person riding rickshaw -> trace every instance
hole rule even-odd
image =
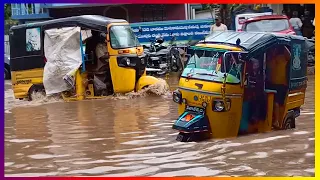
[[[12,70],[12,80],[14,95],[18,99],[31,98],[32,93],[37,92],[44,92],[48,95],[58,94],[62,94],[65,100],[78,100],[94,98],[101,98],[114,93],[127,93],[133,91],[138,91],[142,89],[158,82],[158,79],[151,76],[146,76],[146,64],[143,49],[127,21],[119,19],[115,19],[94,15],[77,16],[14,26],[10,30],[10,38]]]
[[[176,139],[180,141],[190,141],[200,138],[208,137],[213,138],[220,138],[235,137],[240,134],[271,131],[272,128],[279,129],[288,129],[295,128],[295,120],[300,114],[300,108],[304,103],[305,93],[307,85],[307,39],[300,36],[275,34],[271,33],[237,32],[228,31],[224,32],[218,32],[209,36],[204,40],[192,47],[194,52],[181,76],[178,89],[173,92],[173,101],[178,104],[179,116],[172,127],[180,132]]]

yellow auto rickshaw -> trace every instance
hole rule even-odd
[[[206,137],[215,138],[222,138],[235,137],[241,134],[272,131],[272,128],[279,129],[288,129],[295,128],[295,120],[300,114],[300,108],[304,103],[305,93],[307,85],[307,39],[300,36],[265,33],[243,32],[225,31],[227,32],[217,32],[209,36],[191,48],[194,52],[182,74],[179,83],[179,87],[173,93],[173,101],[178,104],[179,116],[172,128],[180,132],[176,139],[179,141],[192,141],[197,139]]]
[[[82,16],[71,17],[14,26],[10,30],[10,47],[12,78],[13,89],[15,98],[22,99],[27,98],[31,99],[31,94],[35,92],[44,92],[48,95],[57,94],[62,94],[65,100],[78,100],[94,98],[101,98],[114,93],[127,93],[133,91],[138,91],[150,85],[154,84],[159,80],[151,76],[146,76],[146,62],[143,53],[143,48],[140,44],[127,21],[118,19],[113,19],[101,16],[93,15],[84,15]]]

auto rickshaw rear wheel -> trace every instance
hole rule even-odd
[[[285,118],[287,119],[285,120],[283,125],[283,129],[287,130],[288,129],[294,129],[295,127],[295,118],[293,117],[287,117],[289,118]]]
[[[33,100],[33,94],[38,93],[39,93],[43,96],[44,96],[46,95],[45,90],[43,85],[34,85],[29,89],[28,96],[28,100],[31,101]]]

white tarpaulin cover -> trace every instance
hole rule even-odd
[[[47,62],[44,68],[44,73],[43,82],[47,95],[49,95],[62,92],[71,89],[70,85],[74,85],[74,74],[79,67],[82,63],[82,58],[80,48],[80,34],[81,30],[80,27],[67,27],[69,28],[51,29],[45,31],[44,44],[44,51]],[[70,76],[73,82],[71,84],[66,82],[64,79],[68,79],[70,82]]]

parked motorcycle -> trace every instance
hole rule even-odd
[[[151,43],[149,46],[144,45],[144,53],[146,54],[147,70],[153,69],[152,70],[151,72],[156,72],[157,75],[161,75],[166,74],[168,67],[167,59],[167,55],[169,52],[166,47],[161,44],[165,41],[160,37],[158,37],[153,40],[150,39]]]
[[[183,64],[181,61],[181,56],[179,52],[179,49],[174,42],[175,40],[175,36],[172,36],[172,32],[171,34],[172,38],[171,39],[168,46],[163,46],[164,40],[163,38],[159,36],[154,39],[149,39],[151,43],[150,44],[149,46],[143,44],[144,50],[145,55],[146,53],[147,68],[147,72],[148,74],[152,74],[163,75],[170,72],[175,72],[182,71],[183,69]],[[140,33],[142,33],[142,29],[140,27],[139,29]]]
[[[176,72],[183,71],[184,67],[184,63],[182,57],[185,52],[184,50],[177,46],[178,45],[174,42],[176,41],[176,37],[171,35],[172,37],[169,43],[169,44],[168,48],[169,52],[167,59],[169,60],[168,63],[170,63],[170,71]]]

